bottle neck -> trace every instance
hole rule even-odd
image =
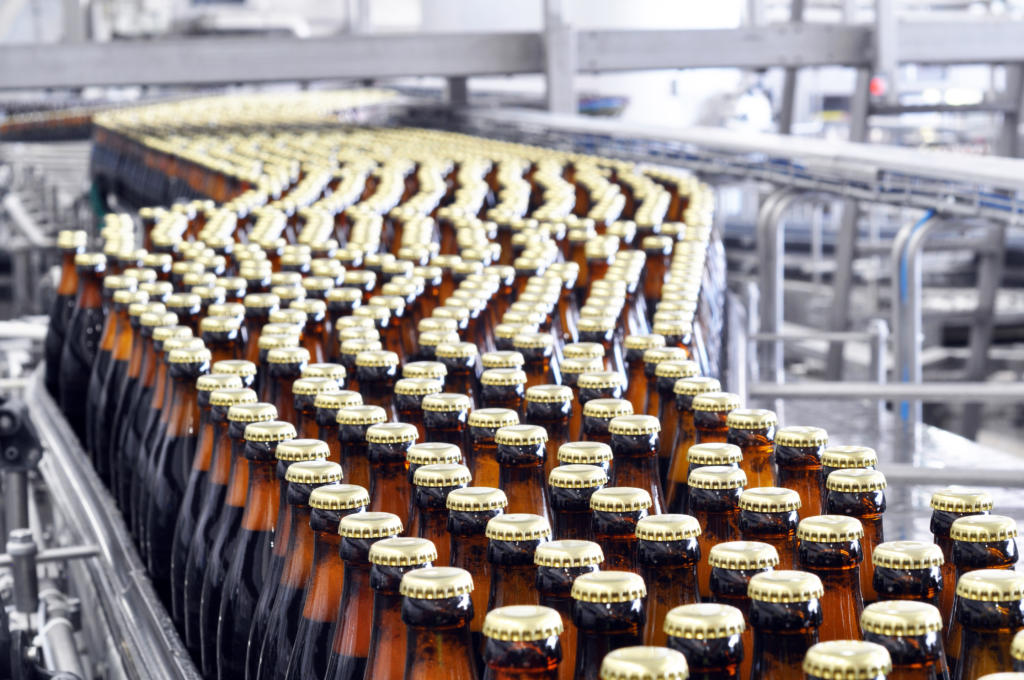
[[[754,641],[752,671],[751,678],[803,678],[802,663],[808,649],[818,642],[817,629],[807,628],[790,631],[761,630],[755,628],[753,637]]]
[[[336,619],[344,582],[344,563],[339,554],[340,537],[335,527],[334,531],[316,530],[314,538],[313,563],[309,578],[307,594],[304,602],[303,617],[310,621],[330,623]]]
[[[272,532],[277,517],[280,498],[278,485],[275,472],[275,462],[266,460],[249,460],[248,483],[247,497],[245,503],[245,510],[242,520],[242,529],[254,532]]]
[[[287,530],[287,537],[280,536],[288,541],[285,551],[285,566],[281,573],[281,584],[286,587],[301,590],[305,588],[315,560],[315,535],[309,524],[310,510],[308,506],[287,504],[286,515],[291,515],[285,518],[288,523]],[[275,553],[277,549],[276,543],[274,547]]]

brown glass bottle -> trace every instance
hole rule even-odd
[[[647,618],[644,628],[643,643],[649,645],[664,645],[667,639],[662,625],[666,615],[673,606],[698,602],[697,581],[697,565],[701,558],[700,547],[697,538],[702,531],[695,518],[685,515],[663,514],[645,517],[638,521],[636,526],[637,546],[637,563],[648,589],[647,602]]]
[[[383,346],[379,339],[366,337],[359,338],[349,338],[339,341],[339,361],[345,368],[349,377],[348,384],[350,389],[359,389],[358,378],[356,367],[356,359],[361,352],[368,351],[382,351]],[[342,329],[343,332],[350,329]]]
[[[750,680],[800,680],[802,676],[802,663],[808,649],[818,642],[818,629],[822,620],[821,598],[824,592],[822,581],[813,574],[801,571],[778,570],[758,574],[751,578],[747,591],[751,601],[748,622],[754,631]]]
[[[305,321],[302,328],[302,345],[310,354],[310,361],[320,363],[328,361],[330,355],[327,331],[326,310],[326,304],[323,300],[307,298],[303,300],[292,302],[290,307],[301,311],[305,313]]]
[[[652,348],[645,351],[643,355],[643,366],[645,381],[645,405],[643,413],[650,415],[657,415],[660,411],[660,394],[656,372],[658,364],[664,361],[673,361],[678,360],[685,361],[690,359],[688,353],[681,348],[664,346]]]
[[[469,625],[475,613],[470,594],[473,589],[473,577],[464,570],[452,567],[429,567],[410,571],[403,576],[399,591],[403,595],[401,618],[408,628],[404,680],[430,680],[441,677],[457,680],[475,680],[479,677],[473,654]]]
[[[538,602],[535,588],[536,570],[534,563],[534,553],[538,546],[551,540],[551,527],[543,516],[527,513],[507,513],[493,518],[487,524],[486,535],[488,539],[487,550],[487,559],[491,567],[491,580],[487,609],[518,604],[534,604]]]
[[[644,413],[646,406],[646,395],[647,381],[644,371],[644,354],[647,350],[665,347],[665,338],[659,335],[650,334],[648,335],[626,335],[624,342],[627,385],[626,398],[631,402],[635,413]]]
[[[447,496],[454,490],[467,487],[471,480],[469,469],[463,465],[456,463],[437,463],[419,466],[413,474],[412,499],[414,518],[409,533],[430,540],[437,548],[437,555],[432,561],[438,566],[448,566],[450,562],[450,541],[448,537],[448,521]]]
[[[364,403],[382,407],[391,419],[396,415],[393,402],[394,396],[394,384],[398,374],[399,358],[396,353],[384,350],[360,352],[356,357],[355,374]]]
[[[860,616],[864,606],[860,586],[859,566],[863,559],[861,543],[864,534],[862,525],[855,518],[837,515],[819,515],[802,519],[797,530],[798,546],[798,562],[801,568],[818,576],[825,585],[825,592],[822,598],[823,618],[820,629],[820,637],[824,640],[856,639],[860,630],[859,625]]]
[[[612,420],[618,417],[628,416],[632,415],[632,404],[624,399],[591,399],[583,408],[582,435],[584,440],[590,442],[599,442],[611,445],[611,434],[608,429]]]
[[[1013,659],[1013,670],[1016,672],[1024,672],[1024,631],[1018,631],[1013,640],[1011,647],[1011,655]]]
[[[690,474],[689,483],[690,494],[689,505],[690,514],[697,518],[704,531],[699,538],[702,554],[708,555],[713,546],[719,543],[740,539],[738,502],[746,482],[744,473],[740,469],[724,466],[705,466],[696,469]],[[709,585],[710,565],[704,560],[698,567],[698,581],[701,598],[706,599],[710,594]]]
[[[950,680],[942,645],[942,619],[938,609],[934,605],[913,601],[884,601],[868,605],[861,616],[861,626],[865,641],[879,644],[888,650],[892,663],[892,669],[888,676],[889,680]]]
[[[132,303],[146,303],[149,299],[148,293],[135,290],[136,282],[134,278],[111,274],[104,277],[102,290],[105,318],[98,344],[97,353],[91,369],[87,384],[85,420],[86,424],[86,436],[83,443],[86,450],[95,462],[99,464],[101,457],[97,457],[97,430],[99,415],[100,402],[106,395],[101,392],[105,380],[112,367],[112,358],[118,338],[128,325],[127,307]],[[105,466],[97,470],[105,482],[109,477],[109,471]],[[102,457],[104,463],[108,462],[106,457]]]
[[[388,418],[383,408],[372,405],[359,405],[340,408],[337,412],[336,421],[338,425],[338,440],[340,444],[340,462],[342,466],[345,481],[369,489],[371,476],[366,437],[366,432],[369,427],[386,422]]]
[[[739,469],[739,464],[742,459],[742,454],[738,446],[725,443],[706,443],[692,445],[686,453],[685,469],[687,477],[696,469],[709,466],[725,466]],[[689,487],[688,483],[679,487],[675,506],[669,510],[685,514],[689,512]]]
[[[709,392],[718,392],[722,389],[717,379],[696,376],[676,380],[673,388],[676,424],[676,433],[667,475],[664,484],[668,505],[672,512],[682,512],[685,506],[687,493],[688,466],[687,451],[696,444],[696,434],[694,424],[693,400],[697,395]]]
[[[740,400],[738,395],[726,392],[706,392],[693,397],[691,404],[693,411],[693,416],[695,436],[695,443],[728,442],[728,432],[727,419],[730,411],[740,408]]]
[[[943,560],[941,549],[933,543],[921,541],[887,541],[876,546],[872,555],[873,569],[873,587],[881,600],[914,600],[933,605],[937,607],[944,587],[942,570]]]
[[[878,456],[874,449],[866,446],[854,445],[846,445],[844,446],[828,446],[823,449],[820,456],[822,465],[821,480],[821,496],[823,500],[827,498],[826,480],[831,473],[840,469],[869,468],[874,469],[878,463]]]
[[[406,454],[410,446],[414,444],[418,435],[415,427],[408,423],[382,423],[370,426],[366,431],[367,453],[370,466],[370,510],[376,512],[389,512],[399,517],[406,527],[409,522],[408,514],[411,506],[411,488],[408,483],[406,468]]]
[[[82,397],[86,392],[90,373],[98,351],[105,315],[102,303],[102,279],[106,269],[106,258],[100,253],[80,253],[73,257],[78,278],[78,288],[73,309],[68,318],[59,364],[58,385],[59,402],[70,425],[80,440],[85,441],[85,401]]]
[[[88,238],[87,232],[83,230],[63,230],[58,233],[57,246],[60,252],[61,264],[61,273],[55,297],[50,310],[49,323],[44,344],[44,354],[46,362],[45,381],[48,390],[54,397],[59,399],[59,385],[60,363],[67,332],[67,327],[74,309],[79,283],[75,259],[78,254],[84,253]]]
[[[884,541],[882,517],[886,508],[885,492],[886,478],[881,472],[873,469],[847,469],[833,472],[826,481],[827,497],[826,505],[828,513],[856,517],[861,523],[864,529],[864,537],[861,542],[864,557],[861,566],[861,590],[866,603],[877,601],[878,597],[872,584],[873,568],[872,556],[875,547]]]
[[[213,357],[213,361],[229,360],[242,358],[241,334],[241,324],[239,320],[233,317],[219,316],[205,316],[200,323],[200,333],[204,343],[211,352]]]
[[[800,497],[794,490],[775,487],[756,487],[744,489],[739,499],[739,530],[744,541],[759,541],[771,545],[776,549],[779,559],[778,568],[789,570],[795,568],[797,547],[796,532],[799,521]]]
[[[804,676],[806,680],[826,680],[830,678],[843,677],[867,680],[886,680],[892,668],[890,657],[886,648],[878,644],[852,640],[826,641],[813,645],[806,654],[803,664]]]
[[[675,442],[679,435],[678,430],[679,421],[674,389],[676,382],[682,379],[697,377],[698,367],[695,362],[684,360],[668,360],[659,362],[655,368],[656,390],[658,394],[658,407],[657,418],[663,425],[659,450],[659,472],[663,481],[667,480]]]
[[[481,387],[478,403],[484,408],[502,408],[510,410],[522,416],[526,381],[526,373],[520,369],[490,369],[483,372],[480,379]]]
[[[518,411],[506,408],[483,408],[471,411],[468,418],[469,430],[469,459],[468,463],[475,483],[480,486],[499,487],[500,468],[497,458],[497,444],[494,436],[500,428],[519,424]]]
[[[495,432],[496,456],[499,467],[499,486],[510,499],[508,511],[539,514],[550,522],[550,500],[544,472],[544,459],[546,452],[547,431],[538,425],[512,425],[500,428]]]
[[[610,445],[600,442],[578,441],[567,443],[558,448],[557,457],[560,466],[569,465],[591,465],[601,468],[610,479],[613,455]]]
[[[543,606],[522,605],[502,607],[488,612],[484,624],[484,634],[487,639],[485,650],[486,672],[484,676],[487,680],[511,680],[524,677],[536,678],[540,680],[557,680],[558,668],[563,659],[560,635],[563,630],[562,620],[557,611]]]
[[[823,513],[825,506],[821,493],[821,451],[828,441],[828,434],[823,428],[802,426],[787,426],[776,431],[774,456],[776,473],[775,486],[794,489],[800,494],[802,506],[801,510],[804,517],[809,517]]]
[[[274,404],[278,411],[280,419],[295,423],[298,419],[298,415],[295,405],[295,396],[293,392],[293,383],[301,377],[302,370],[309,361],[309,352],[303,347],[286,347],[269,350],[267,357],[267,376],[268,388],[265,395],[265,400]]]
[[[746,629],[743,612],[731,605],[708,603],[695,603],[678,606],[669,611],[664,620],[663,628],[667,638],[666,646],[683,654],[686,659],[691,680],[741,680],[740,665],[742,660],[750,656],[750,650],[745,645],[742,636]]]
[[[212,363],[211,373],[223,373],[238,376],[242,381],[244,388],[253,388],[257,370],[257,365],[246,360],[223,360]]]
[[[405,626],[401,619],[401,607],[402,601],[399,589],[402,577],[411,570],[433,566],[436,555],[435,546],[426,539],[413,537],[406,538],[396,537],[377,541],[370,547],[369,560],[371,564],[369,582],[373,592],[373,611],[371,627],[372,632],[363,680],[373,680],[377,678],[401,678],[404,673],[407,638]]]
[[[552,608],[560,615],[564,629],[561,638],[563,654],[557,677],[561,680],[572,680],[575,670],[575,659],[577,639],[577,632],[572,619],[572,605],[571,590],[573,581],[582,574],[597,572],[603,559],[603,554],[599,545],[591,541],[571,540],[557,540],[540,544],[534,554],[534,562],[537,567],[536,587],[541,605]]]
[[[980,569],[965,574],[958,580],[956,614],[961,630],[960,652],[952,676],[952,680],[975,680],[987,674],[1011,668],[1012,660],[1010,651],[1014,634],[1024,626],[1024,575],[1012,570],[1000,569]]]
[[[548,435],[544,465],[545,478],[557,464],[557,450],[571,439],[570,422],[573,412],[573,397],[571,389],[563,385],[536,385],[528,388],[526,393],[525,422],[544,428]]]
[[[395,393],[394,400],[397,418],[403,422],[413,424],[417,429],[419,439],[425,441],[426,437],[422,404],[423,399],[429,395],[440,394],[443,388],[443,383],[437,380],[414,378],[402,378],[396,381],[394,389]]]
[[[612,570],[639,572],[636,560],[636,524],[650,513],[651,499],[647,491],[643,489],[627,487],[605,487],[594,492],[591,496],[591,509],[593,513],[593,536],[604,552],[606,566]]]
[[[292,382],[291,390],[293,395],[293,409],[295,416],[294,421],[299,437],[311,439],[318,437],[319,427],[316,421],[316,412],[315,403],[317,395],[324,393],[340,393],[340,388],[336,380],[326,377],[299,377]]]
[[[726,424],[728,428],[727,441],[740,447],[743,457],[740,466],[747,476],[749,485],[753,487],[770,487],[773,483],[772,458],[777,417],[774,412],[764,409],[735,409],[727,415]]]
[[[314,420],[317,426],[315,439],[326,442],[330,450],[329,459],[335,462],[341,463],[341,444],[339,440],[339,424],[337,420],[337,414],[343,408],[362,405],[362,397],[358,392],[347,390],[341,390],[337,392],[322,392],[314,397]]]
[[[943,617],[944,624],[949,625],[955,594],[956,570],[952,557],[952,540],[949,534],[953,521],[963,516],[988,514],[993,506],[993,500],[990,494],[982,489],[973,489],[965,487],[948,487],[934,492],[930,500],[932,511],[930,527],[935,543],[942,549],[944,559],[942,570],[944,587],[940,598],[939,607]]]
[[[664,511],[664,500],[659,471],[659,435],[661,428],[659,420],[652,416],[636,415],[614,417],[609,424],[610,444],[614,455],[615,465],[612,474],[612,484],[616,486],[625,486],[643,488],[652,499],[651,514],[659,514]]]
[[[554,521],[554,536],[560,539],[591,540],[593,536],[593,514],[590,503],[592,495],[608,483],[607,473],[601,468],[593,465],[576,464],[558,466],[548,477],[548,483]]]
[[[466,438],[468,434],[468,427],[469,415],[472,405],[471,399],[467,395],[448,392],[444,392],[437,394],[431,394],[424,397],[421,403],[426,442],[451,444],[462,448],[466,447]]]
[[[610,652],[640,644],[646,617],[644,602],[647,591],[643,579],[635,573],[619,571],[601,571],[581,575],[576,578],[571,589],[572,603],[572,618],[578,632],[574,676],[577,680],[598,680],[602,661]]]
[[[583,434],[582,427],[582,412],[585,404],[594,399],[620,399],[624,397],[626,385],[623,375],[616,371],[593,371],[580,374],[577,380],[577,391],[580,398],[580,402],[573,416],[578,429],[572,432],[573,437],[582,438]]]

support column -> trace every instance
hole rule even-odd
[[[578,108],[574,84],[574,77],[577,70],[577,36],[566,17],[566,5],[564,0],[544,0],[545,21],[544,28],[546,91],[546,103],[550,112],[575,114]]]
[[[996,147],[996,152],[1000,155],[1010,157],[1019,157],[1019,138],[1020,110],[1024,85],[1024,67],[1020,64],[1006,64],[1005,69],[1006,88],[1004,94],[1006,102],[1010,108],[1003,112],[1001,125]]]
[[[794,117],[798,70],[796,67],[786,67],[785,71],[779,118],[779,133],[784,134],[791,134]],[[804,0],[792,0],[791,13],[790,19],[792,23],[799,23],[803,21],[804,7]]]
[[[468,79],[464,76],[447,77],[447,91],[448,103],[451,108],[465,108],[468,104]]]

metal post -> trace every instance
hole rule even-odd
[[[39,590],[36,559],[37,549],[32,532],[27,529],[15,529],[9,533],[5,551],[12,557],[11,569],[14,583],[14,601],[16,611],[25,614],[35,613],[38,606],[38,596]]]
[[[999,137],[997,141],[997,153],[1004,156],[1015,157],[1019,156],[1019,129],[1021,100],[1024,93],[1024,67],[1020,64],[1006,64],[1005,69],[1006,87],[1004,95],[1005,101],[1009,108],[1003,112]]]
[[[10,531],[29,528],[28,487],[27,470],[7,469],[4,473],[4,508],[6,529]]]
[[[69,673],[79,678],[88,678],[74,635],[75,629],[71,621],[73,614],[73,608],[66,595],[61,591],[56,583],[50,580],[45,580],[40,595],[44,603],[44,620],[40,622],[39,637],[43,651],[45,666],[48,670],[64,673]]]
[[[783,87],[781,98],[781,108],[779,118],[779,133],[786,134],[791,134],[794,115],[798,71],[796,67],[789,66],[785,68]],[[803,21],[805,0],[792,0],[790,21],[794,23],[799,23]]]
[[[578,108],[574,86],[574,77],[577,70],[577,36],[570,23],[566,20],[564,0],[545,0],[544,5],[545,18],[544,33],[545,54],[546,98],[548,110],[557,113],[576,113]]]
[[[468,80],[466,76],[447,77],[447,93],[449,106],[453,108],[465,108],[468,104]]]
[[[875,34],[875,73],[886,80],[886,89],[885,98],[890,101],[896,102],[899,88],[898,78],[899,52],[898,19],[896,13],[896,0],[875,0],[876,19]]]
[[[886,350],[889,333],[889,329],[884,319],[877,318],[869,321],[867,329],[874,336],[871,343],[871,374],[879,385],[885,385],[887,376],[887,359]],[[886,401],[880,397],[877,402],[876,416],[880,427],[886,408]]]

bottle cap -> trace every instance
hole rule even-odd
[[[696,468],[689,474],[688,481],[689,486],[695,488],[717,490],[743,488],[747,482],[746,476],[742,469],[727,466],[721,466],[715,465]]]
[[[600,680],[686,680],[689,675],[686,659],[682,653],[663,647],[643,646],[622,647],[605,655],[601,663]]]
[[[740,398],[737,394],[725,392],[704,392],[694,397],[692,404],[693,411],[724,413],[740,408]]]
[[[828,434],[823,428],[808,426],[788,426],[776,430],[775,441],[775,445],[799,447],[812,447],[823,446],[828,443]]]
[[[216,373],[229,374],[241,377],[251,377],[256,375],[257,369],[256,365],[252,362],[244,360],[221,360],[216,362],[212,365],[211,372]]]
[[[602,399],[592,399],[585,404],[583,411],[584,416],[605,419],[612,419],[633,414],[633,406],[628,400],[622,399],[600,398]]]
[[[525,364],[525,360],[522,354],[517,351],[509,351],[497,351],[487,352],[481,355],[481,362],[484,369],[501,368],[519,368]]]
[[[245,427],[243,437],[246,441],[253,442],[282,442],[287,440],[296,438],[297,434],[294,425],[286,421],[272,420],[260,422],[250,423]]]
[[[390,367],[399,365],[399,357],[395,352],[380,350],[360,351],[356,356],[356,365],[362,367]]]
[[[561,617],[557,611],[548,607],[532,605],[516,605],[495,608],[486,613],[482,630],[484,636],[496,640],[517,642],[524,641],[543,640],[561,634],[564,629]]]
[[[874,566],[901,570],[922,569],[941,566],[944,562],[944,557],[941,549],[938,545],[931,542],[908,540],[904,541],[888,541],[878,544],[872,552],[872,562]]]
[[[867,446],[851,445],[837,446],[827,446],[821,453],[821,461],[823,466],[836,469],[865,468],[875,467],[878,463],[878,457],[875,450]]]
[[[267,362],[270,364],[298,364],[307,363],[310,359],[310,353],[305,347],[278,347],[269,350],[267,356]]]
[[[518,414],[514,411],[510,409],[500,408],[486,408],[474,410],[470,413],[468,419],[468,423],[470,427],[494,429],[519,424],[519,419]]]
[[[930,502],[930,507],[934,510],[956,513],[976,513],[989,511],[993,508],[994,502],[988,491],[982,489],[954,486],[941,489],[933,493]]]
[[[745,490],[741,493],[738,504],[740,509],[754,512],[765,513],[791,512],[802,508],[802,502],[798,493],[792,489],[776,487],[754,487]]]
[[[361,486],[344,483],[336,483],[315,488],[312,492],[309,501],[310,508],[339,511],[368,506],[370,501],[368,491]]]
[[[443,487],[463,485],[469,484],[472,480],[472,476],[468,467],[457,463],[433,463],[420,466],[413,474],[413,485],[427,487]]]
[[[481,383],[485,385],[500,386],[511,386],[525,384],[527,379],[526,373],[520,369],[486,369],[481,375]]]
[[[440,358],[448,358],[465,359],[477,356],[479,350],[476,344],[471,342],[445,342],[436,345],[435,352],[436,356]]]
[[[571,597],[576,600],[599,603],[614,603],[631,601],[645,597],[647,593],[645,582],[638,574],[622,571],[600,571],[580,575],[574,580],[571,591]]]
[[[576,464],[561,465],[552,469],[549,475],[548,483],[551,487],[560,488],[592,488],[604,486],[608,481],[608,477],[603,469],[594,465]]]
[[[543,349],[554,346],[554,337],[549,333],[537,331],[530,331],[517,334],[513,338],[513,346],[517,349]]]
[[[255,391],[247,388],[231,388],[214,390],[210,395],[209,402],[212,406],[231,406],[243,404],[256,404],[258,400]]]
[[[215,373],[205,374],[196,379],[196,390],[200,392],[212,392],[219,389],[242,389],[242,382],[240,377],[234,375]]]
[[[462,461],[462,451],[457,445],[440,442],[427,442],[411,445],[406,453],[407,462],[412,465],[429,465],[443,463],[458,463]]]
[[[838,469],[830,473],[826,481],[826,488],[831,491],[855,493],[876,491],[886,489],[887,483],[884,474],[880,471],[868,468]]]
[[[721,389],[720,383],[717,379],[703,376],[692,376],[694,377],[682,378],[676,381],[673,388],[674,394],[695,397],[700,394],[709,393],[718,393]]]
[[[605,347],[599,343],[591,342],[576,342],[566,344],[563,348],[563,357],[574,359],[603,359],[605,355]]]
[[[400,594],[404,596],[419,599],[442,599],[451,598],[467,594],[473,591],[474,587],[472,575],[466,570],[453,567],[427,567],[410,571],[403,576],[400,585]]]
[[[711,567],[738,570],[747,570],[760,569],[777,566],[779,562],[779,556],[775,547],[766,543],[755,541],[728,541],[712,546],[708,556],[708,562]]]
[[[826,680],[870,680],[888,674],[892,668],[890,656],[885,647],[875,643],[851,640],[834,640],[815,644],[808,649],[803,662],[803,669],[805,674]]]
[[[285,348],[297,348],[300,343],[300,337],[298,334],[290,335],[268,335],[265,333],[258,338],[258,349],[262,351],[267,349],[269,361],[269,351]]]
[[[410,442],[415,442],[418,438],[418,430],[414,424],[402,422],[387,422],[371,425],[366,432],[366,440],[368,443],[385,444],[392,444]]]
[[[942,630],[943,625],[941,613],[935,605],[911,600],[902,600],[898,601],[883,601],[870,604],[864,608],[860,619],[861,627],[864,632],[896,637],[924,635]]]
[[[451,491],[448,495],[446,501],[446,506],[448,510],[473,512],[486,511],[507,508],[508,502],[505,493],[500,489],[489,487],[466,487]]]
[[[57,244],[58,248],[63,249],[69,249],[82,248],[86,246],[88,239],[88,233],[84,230],[62,230],[58,233]]]
[[[743,457],[741,449],[733,444],[717,442],[692,445],[687,452],[688,465],[717,466],[723,466],[741,463]]]
[[[383,512],[362,512],[345,516],[341,520],[338,531],[339,535],[346,538],[364,539],[390,537],[395,536],[403,531],[403,526],[399,517],[393,513]]]
[[[177,348],[170,351],[168,358],[168,362],[172,364],[200,364],[209,362],[212,358],[211,352],[204,347],[196,347],[194,348]]]
[[[248,309],[271,309],[277,307],[280,303],[280,298],[274,294],[268,293],[248,293],[243,299],[244,306]]]
[[[563,464],[578,464],[595,465],[606,462],[611,461],[614,456],[610,446],[602,442],[582,441],[580,442],[570,442],[560,445],[557,454],[557,460]]]
[[[451,393],[436,393],[429,394],[422,399],[421,406],[424,411],[439,412],[450,412],[469,411],[471,407],[471,401],[467,395]]]
[[[666,360],[658,363],[655,370],[655,376],[659,377],[680,379],[697,376],[699,373],[699,368],[696,362],[688,360]]]
[[[598,332],[614,330],[618,321],[618,316],[605,316],[581,316],[576,323],[577,329],[582,332]],[[602,309],[598,311],[604,312],[609,310]]]
[[[710,603],[699,603],[678,606],[669,611],[664,620],[664,632],[671,637],[701,640],[718,639],[743,633],[746,627],[743,614],[738,608],[729,605]]]
[[[651,507],[653,503],[650,495],[646,490],[634,487],[605,487],[594,492],[590,499],[591,510],[611,512],[632,512],[646,509]]]
[[[626,388],[626,381],[624,376],[617,371],[594,371],[581,374],[577,381],[577,386],[581,389],[608,389],[618,387]]]
[[[275,457],[280,461],[292,462],[301,461],[310,461],[324,459],[330,456],[330,449],[327,443],[317,439],[301,438],[281,442],[275,449]]]
[[[374,543],[369,549],[369,562],[376,565],[402,567],[431,563],[437,559],[438,555],[436,548],[432,541],[424,538],[410,537],[393,537],[383,539]]]
[[[573,393],[571,388],[565,385],[554,385],[547,384],[543,385],[535,385],[527,388],[525,397],[527,402],[538,403],[565,403],[573,401]]]
[[[655,318],[652,326],[652,330],[657,333],[667,336],[682,336],[692,333],[692,321],[682,318]]]
[[[271,404],[263,402],[256,403],[243,403],[230,406],[227,416],[227,421],[234,422],[250,423],[274,420],[277,416],[277,409]]]
[[[661,431],[660,421],[656,417],[647,415],[627,415],[613,418],[608,425],[609,433],[617,435],[640,435],[655,434]]]
[[[330,378],[340,382],[345,380],[347,372],[344,366],[337,363],[319,362],[317,363],[310,363],[302,369],[301,377],[306,378]]]
[[[726,423],[728,428],[743,430],[750,430],[765,429],[777,425],[778,421],[777,417],[774,411],[763,409],[735,409],[728,414]]]
[[[1014,637],[1011,646],[1011,655],[1014,660],[1019,661],[1024,661],[1024,630],[1017,633]]]
[[[351,406],[355,406],[362,405],[362,397],[360,393],[350,390],[340,390],[336,392],[326,392],[317,394],[314,400],[314,407],[320,409],[326,409],[337,410]]]
[[[75,267],[89,267],[93,268],[105,266],[106,262],[106,258],[102,253],[88,252],[75,254],[74,261]]]
[[[580,375],[591,372],[603,370],[604,366],[603,360],[599,358],[590,358],[579,357],[575,358],[564,358],[559,365],[559,369],[563,375]]]
[[[674,346],[657,347],[646,350],[643,355],[643,361],[645,365],[650,365],[655,366],[663,361],[678,360],[689,360],[689,356],[686,350],[682,348]]]
[[[342,425],[370,425],[384,423],[387,421],[387,414],[383,408],[375,405],[354,405],[339,409],[336,415],[336,422]]]
[[[332,378],[322,377],[301,377],[293,381],[292,386],[292,390],[294,395],[316,395],[322,393],[339,392],[340,388],[336,380]]]
[[[443,384],[440,380],[413,378],[401,378],[395,382],[394,390],[395,394],[404,395],[423,396],[431,394],[439,394],[443,388]]]
[[[488,539],[510,541],[523,541],[550,538],[551,534],[551,528],[547,519],[539,515],[527,513],[509,513],[496,516],[488,521],[485,534]]]
[[[417,361],[406,363],[402,369],[402,374],[404,378],[412,378],[442,380],[447,376],[447,368],[443,363],[435,361]]]
[[[303,484],[319,484],[342,481],[342,467],[337,463],[321,459],[298,459],[286,468],[285,481]]]
[[[950,538],[955,541],[976,542],[992,542],[1017,538],[1018,532],[1015,520],[1011,517],[999,515],[972,515],[954,520],[950,528]]]
[[[627,335],[624,341],[624,345],[626,350],[642,351],[665,346],[665,337],[657,334],[648,334],[646,335]]]
[[[695,517],[683,514],[658,514],[641,518],[636,525],[635,534],[638,539],[647,541],[662,542],[685,540],[699,536],[702,532],[699,522]]]
[[[819,577],[808,572],[792,570],[775,570],[756,574],[751,579],[748,586],[748,596],[754,600],[776,603],[796,603],[822,597],[824,593],[824,587]]]
[[[525,425],[515,425],[505,426],[498,429],[495,434],[495,441],[497,445],[520,446],[524,446],[544,444],[548,439],[548,434],[545,428],[535,425]]]
[[[566,539],[542,543],[536,549],[534,555],[534,565],[557,568],[574,568],[601,564],[604,560],[604,555],[600,545],[592,541],[582,540]]]
[[[857,518],[840,515],[819,515],[802,519],[799,523],[797,530],[797,539],[804,541],[824,543],[858,540],[864,537],[864,531],[863,526]]]

